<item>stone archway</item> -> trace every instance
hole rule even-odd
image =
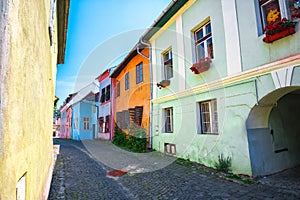
[[[300,86],[293,86],[291,87],[286,87],[278,89],[266,95],[252,108],[247,119],[246,124],[248,136],[250,159],[251,161],[252,175],[255,176],[270,174],[290,168],[300,164],[300,116]]]

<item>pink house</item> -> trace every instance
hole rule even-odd
[[[71,128],[72,122],[72,109],[69,103],[71,100],[76,94],[75,92],[74,94],[70,94],[68,98],[66,99],[66,103],[64,104],[60,110],[61,115],[60,122],[60,126],[59,137],[62,138],[72,138],[72,126]]]
[[[114,124],[111,122],[113,119],[111,116],[111,98],[112,94],[111,87],[111,80],[110,75],[112,71],[112,68],[105,70],[98,78],[97,77],[99,84],[99,88],[100,92],[99,97],[99,102],[98,123],[98,138],[104,139],[107,140],[111,140],[113,136],[114,131],[112,125]]]

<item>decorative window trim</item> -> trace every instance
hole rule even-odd
[[[202,23],[192,30],[193,46],[193,59],[194,63],[198,63],[199,62],[205,57],[212,59],[214,58],[213,38],[211,20],[210,22],[210,18],[205,19]],[[211,44],[210,53],[209,51],[209,47]],[[200,50],[199,50],[198,46],[201,46]]]
[[[163,51],[161,55],[163,68],[162,69],[162,79],[167,80],[168,80],[174,77],[173,60],[172,48],[170,46],[169,48],[164,51]]]
[[[217,100],[215,99],[205,101],[197,102],[197,125],[198,133],[201,134],[206,134],[217,135],[218,133],[218,117]],[[208,110],[204,110],[204,107],[205,105]],[[208,127],[204,125],[208,123]],[[209,121],[204,121],[207,120]]]
[[[167,107],[169,108],[164,108],[163,111],[163,122],[164,132],[167,133],[173,133],[174,131],[174,124],[173,111],[173,107]]]

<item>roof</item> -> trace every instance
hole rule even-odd
[[[189,0],[173,0],[168,6],[162,13],[154,22],[142,37],[144,39],[148,41],[160,28],[166,24],[175,13],[179,11],[179,9]]]
[[[97,94],[99,92],[99,88],[98,83],[93,82],[91,83],[85,87],[83,88],[79,91],[77,93],[70,101],[68,104],[70,105],[68,106],[71,106],[81,101],[87,97],[88,96],[92,94]]]
[[[58,0],[57,3],[57,20],[58,26],[57,24],[58,30],[58,49],[57,62],[58,64],[62,64],[64,63],[66,44],[67,32],[68,24],[68,20],[70,4],[70,0]]]
[[[137,43],[134,47],[127,55],[123,60],[117,67],[111,75],[110,77],[112,78],[116,78],[126,66],[130,61],[131,60],[137,55],[138,55],[138,48],[140,52],[141,51],[146,47],[146,46],[140,43]]]

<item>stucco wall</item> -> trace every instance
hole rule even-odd
[[[120,96],[115,98],[114,101],[115,106],[114,111],[116,113],[124,110],[128,110],[129,108],[133,108],[136,106],[143,106],[143,110],[142,125],[145,128],[149,126],[150,101],[150,69],[149,60],[145,58],[140,55],[137,55],[133,58],[132,58],[115,80],[120,82]],[[141,62],[143,62],[143,81],[137,84],[136,83],[136,66]],[[125,74],[129,71],[130,81],[130,86],[128,90],[125,90]],[[149,55],[149,49],[145,49],[141,52],[145,55]]]
[[[42,199],[44,186],[47,180],[47,176],[52,162],[52,122],[54,91],[54,75],[56,63],[52,62],[56,57],[54,49],[50,47],[48,29],[50,1],[30,0],[25,1],[15,0],[13,1],[1,1],[0,5],[1,15],[1,46],[4,47],[1,51],[1,118],[1,141],[2,152],[0,162],[0,171],[1,179],[0,190],[1,199],[16,199],[16,184],[21,177],[26,173],[26,199]],[[8,35],[3,34],[3,24],[8,24],[5,28]]]

